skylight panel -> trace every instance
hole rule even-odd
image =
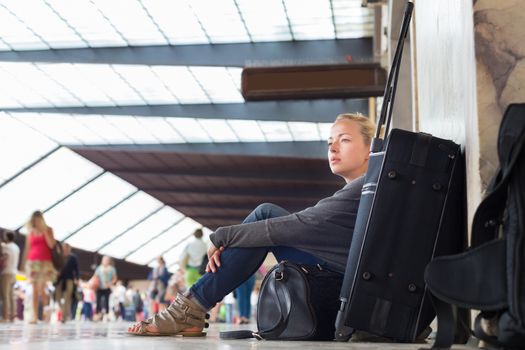
[[[15,229],[22,225],[34,210],[45,210],[56,202],[75,190],[101,172],[101,168],[65,148],[61,148],[9,183],[0,188],[0,202],[8,204],[2,206],[0,213],[0,222],[8,228]]]
[[[135,187],[124,181],[111,173],[105,173],[98,178],[49,211],[45,213],[46,221],[54,228],[55,238],[60,240],[68,236],[74,231],[93,219],[127,196],[136,191]]]
[[[189,3],[209,37],[212,43],[239,42],[249,42],[250,38],[243,24],[233,0],[216,0],[212,1],[202,0],[192,0]]]
[[[8,11],[4,6],[0,6],[0,23],[3,23],[0,27],[0,36],[4,42],[11,46],[13,50],[36,49],[47,49],[50,47],[46,44],[30,30],[27,27],[21,20]]]
[[[205,44],[210,43],[208,39],[193,11],[189,6],[187,1],[169,1],[147,0],[142,0],[143,4],[148,10],[153,19],[159,26],[164,35],[166,36],[171,44]]]
[[[160,66],[151,67],[162,80],[164,84],[177,98],[182,103],[210,103],[210,99],[206,95],[202,88],[195,79],[187,67]]]
[[[240,68],[235,70],[231,69],[228,72],[225,68],[219,67],[191,67],[190,69],[196,79],[200,81],[200,85],[205,89],[207,94],[210,98],[212,103],[242,103],[244,100],[240,92],[232,79],[232,75],[237,76],[241,76],[242,69]]]
[[[289,27],[282,1],[280,0],[254,1],[248,0],[237,0],[240,10],[253,41],[285,41],[292,40],[292,36]]]
[[[165,144],[180,143],[185,143],[185,141],[177,131],[162,117],[135,117],[141,125],[153,135],[154,135],[158,142]]]
[[[144,100],[138,95],[136,91],[115,72],[110,65],[96,64],[76,64],[74,65],[78,70],[78,77],[87,80],[88,83],[94,86],[119,105],[134,104],[143,104]]]
[[[41,94],[43,96],[45,96],[46,100],[55,105],[72,105],[80,103],[78,99],[68,91],[67,91],[54,80],[39,69],[37,65],[22,63],[6,63],[4,65],[4,69],[8,69],[11,74],[24,85],[30,87]]]
[[[24,106],[15,98],[11,96],[11,94],[4,89],[0,87],[0,106],[4,106],[6,108],[19,108]]]
[[[242,142],[265,142],[266,140],[264,134],[257,121],[251,120],[240,120],[229,119],[227,122]]]
[[[225,67],[230,77],[234,84],[234,85],[239,92],[241,91],[241,84],[242,68],[234,67]]]
[[[143,192],[139,192],[127,200],[114,208],[86,226],[65,241],[73,246],[88,250],[94,251],[142,220],[153,212],[161,207],[163,204],[151,196]]]
[[[316,123],[304,122],[288,122],[288,127],[292,134],[294,141],[316,141],[320,140],[318,128]]]
[[[10,96],[25,105],[23,106],[48,106],[51,104],[49,100],[45,98],[31,87],[21,82],[11,71],[12,66],[17,63],[2,62],[4,63],[0,63],[0,83],[2,87],[2,90],[7,90]]]
[[[118,31],[125,37],[129,45],[159,45],[168,44],[151,19],[141,5],[140,1],[123,1],[91,0],[95,5]]]
[[[73,5],[70,1],[60,0],[47,0],[47,3],[59,13],[62,18],[91,46],[95,47],[100,46],[125,46],[127,43],[122,37],[101,13],[97,9],[95,5],[89,1],[75,1]]]
[[[212,142],[212,139],[210,137],[202,127],[195,119],[191,118],[165,118],[179,134],[188,142]]]
[[[145,128],[138,121],[135,117],[129,116],[105,116],[105,119],[110,122],[113,126],[124,134],[131,139],[133,143],[140,144],[155,144],[159,142],[155,135],[151,133]]]
[[[73,64],[65,63],[60,64],[38,64],[39,69],[46,73],[48,77],[52,77],[62,85],[66,89],[76,96],[80,98],[83,104],[87,106],[114,105],[114,103],[102,90],[92,83],[82,74],[82,70]]]
[[[226,120],[222,119],[199,119],[198,121],[200,125],[204,128],[205,132],[212,138],[213,142],[238,142],[239,138],[235,134],[232,129],[229,125]]]
[[[111,144],[131,144],[134,142],[132,140],[116,127],[108,120],[103,117],[105,116],[97,115],[80,115],[75,117],[76,119],[93,132],[98,135],[108,143]]]
[[[320,138],[321,140],[326,141],[330,137],[331,125],[333,124],[329,123],[318,123],[317,125],[319,130]]]
[[[149,66],[131,65],[114,65],[113,67],[116,72],[120,74],[122,78],[126,80],[128,84],[138,91],[145,101],[151,104],[168,103],[177,103],[176,99],[173,94],[169,91],[163,83]]]
[[[350,38],[369,37],[373,35],[374,18],[372,9],[360,6],[361,1],[332,0],[334,18],[337,34],[337,38]]]
[[[183,217],[183,215],[172,208],[165,206],[160,210],[109,244],[100,250],[100,254],[106,254],[118,258],[123,258],[130,252],[139,247]]]
[[[43,1],[35,0],[27,0],[23,1],[11,0],[4,0],[3,4],[29,28],[53,48],[70,47],[82,47],[86,45],[77,34],[48,6]]]
[[[192,235],[193,231],[188,231],[188,229],[181,233],[181,227],[185,227],[182,221],[187,220],[186,218],[151,241],[143,245],[136,251],[127,257],[126,260],[139,264],[148,264],[168,248],[169,248],[178,243],[183,241]]]
[[[21,123],[15,119],[4,113],[0,112],[0,139],[3,146],[0,149],[0,177],[5,180],[13,176],[30,164],[55,149],[56,144],[44,136]],[[12,151],[16,148],[16,152]]]
[[[292,141],[293,139],[286,122],[270,121],[258,121],[259,125],[263,132],[267,141]]]
[[[53,140],[59,144],[82,144],[82,141],[78,138],[74,136],[74,129],[78,129],[79,125],[81,127],[76,120],[69,116],[64,114],[43,114],[43,115],[35,113],[17,113],[13,116],[20,121]]]
[[[332,20],[332,16],[329,0],[314,0],[306,2],[299,0],[286,0],[286,8],[287,12],[295,39],[299,40],[320,39],[331,39],[335,38],[334,26]]]

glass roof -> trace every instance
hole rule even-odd
[[[116,239],[102,249],[98,252],[118,258],[122,258],[126,256],[136,248],[141,246],[152,238],[152,233],[158,233],[178,222],[184,215],[170,207],[165,206],[161,209]]]
[[[25,172],[0,188],[0,202],[5,204],[0,212],[0,221],[6,228],[16,229],[23,225],[34,210],[46,210],[60,200],[100,173],[102,169],[66,148],[60,148],[43,160],[32,167],[30,171]]]
[[[18,50],[64,48],[150,45],[200,44],[244,42],[351,38],[372,36],[373,19],[372,10],[360,7],[362,0],[269,0],[256,2],[247,0],[180,0],[176,1],[136,0],[109,1],[103,0],[75,0],[74,5],[68,0],[48,0],[44,2],[39,0],[1,0],[0,5],[0,50]]]
[[[1,162],[0,171],[0,185],[6,181],[34,161],[40,158],[57,147],[55,143],[42,135],[38,132],[27,127],[10,117],[4,113],[0,113],[0,138],[2,147],[0,147],[0,158]],[[12,152],[14,148],[18,152]]]
[[[56,237],[82,249],[94,251],[142,264],[152,264],[156,256],[163,252],[168,266],[176,266],[185,245],[194,230],[201,225],[64,147],[70,145],[161,144],[188,143],[318,141],[328,138],[330,123],[316,123],[227,119],[209,119],[196,115],[162,117],[21,113],[0,114],[0,203],[7,203],[0,212],[0,226],[10,229],[19,229],[34,210],[42,210]],[[77,0],[73,3],[65,0],[0,0],[0,51],[43,50],[66,48],[82,48],[288,41],[371,37],[373,32],[373,10],[361,7],[361,0],[269,0],[265,1],[233,0],[186,0],[170,1],[148,0]],[[240,91],[241,67],[161,66],[107,64],[0,62],[0,108],[120,106],[133,105],[243,103]],[[206,236],[211,232],[204,227]]]
[[[103,246],[102,252],[115,257],[123,257],[133,253],[147,263],[155,259],[161,248],[167,250],[185,237],[181,235],[171,236],[168,244],[156,245],[159,238],[167,239],[166,233],[193,231],[201,225],[162,203],[119,178],[53,141],[7,114],[0,115],[0,138],[2,142],[0,149],[0,161],[3,165],[0,169],[0,202],[7,203],[0,212],[0,226],[9,229],[19,229],[23,233],[28,233],[23,226],[34,210],[43,210],[47,222],[54,230],[57,239],[66,241],[75,247],[94,252]],[[73,123],[63,124],[68,131]],[[72,118],[67,117],[59,121],[65,123]],[[151,246],[160,247],[152,250]],[[40,121],[46,117],[39,117]]]
[[[112,174],[106,172],[70,197],[46,213],[46,220],[53,226],[56,238],[61,240],[70,235],[82,226],[110,208],[116,203],[135,192],[136,188]]]
[[[140,264],[148,264],[152,262],[154,256],[169,251],[177,242],[181,242],[186,239],[193,233],[193,227],[197,228],[200,226],[195,221],[189,218],[185,218],[177,225],[170,228],[163,233],[152,240],[140,246],[139,249],[127,256],[125,260]]]
[[[162,203],[144,192],[138,192],[126,201],[117,206],[109,212],[103,215],[82,229],[66,240],[69,243],[73,246],[82,247],[87,250],[96,251],[108,243],[116,237],[124,233],[157,211],[163,206]]]
[[[105,106],[184,103],[240,103],[244,101],[239,89],[241,68],[231,67],[181,66],[161,66],[104,64],[0,62],[0,107],[9,108],[50,106],[54,107],[77,106]]]

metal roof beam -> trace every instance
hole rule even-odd
[[[99,107],[46,107],[24,108],[4,108],[3,111],[14,113],[18,112],[76,114],[116,115],[176,117],[196,117],[204,119],[234,119],[272,121],[332,122],[338,114],[349,112],[359,112],[368,116],[368,99],[325,99],[327,100],[271,101],[250,102],[242,103],[207,104],[176,104],[154,105],[117,106]]]
[[[146,187],[140,189],[150,194],[151,194],[155,197],[160,194],[162,195],[171,194],[177,195],[181,194],[188,195],[210,195],[233,196],[248,196],[286,198],[291,197],[304,199],[305,198],[310,198],[321,199],[327,195],[327,191],[324,189],[319,190],[315,188],[308,189],[308,187],[304,187],[292,189],[284,188],[280,188],[272,190],[268,188],[250,188],[230,187],[189,189],[185,187],[178,188],[174,187],[170,187],[169,189],[159,188],[150,188]]]
[[[327,146],[325,141],[301,141],[297,142],[265,142],[221,143],[200,143],[159,145],[155,144],[145,145],[89,145],[79,147],[76,145],[69,147],[82,155],[82,150],[113,151],[148,152],[159,152],[209,154],[238,155],[301,158],[326,159],[327,155]]]
[[[217,210],[218,207],[222,210],[234,210],[245,211],[244,218],[255,209],[261,203],[247,202],[245,204],[233,203],[226,202],[220,203],[213,202],[213,204],[181,204],[178,202],[168,202],[164,203],[181,212],[189,211],[194,210],[200,210],[204,211],[209,210]],[[290,212],[294,212],[305,209],[303,204],[303,206],[299,206],[295,203],[290,204],[285,202],[279,204],[287,207]]]
[[[256,181],[289,182],[295,184],[305,183],[312,184],[316,184],[337,185],[337,178],[332,174],[328,170],[322,174],[318,173],[301,173],[289,171],[282,169],[276,169],[273,171],[267,167],[263,170],[252,171],[234,170],[228,171],[211,167],[204,169],[200,169],[182,170],[172,169],[161,171],[121,170],[117,168],[111,169],[111,168],[106,169],[115,175],[126,179],[136,176],[144,177],[153,176],[161,176],[168,180],[182,177],[214,179],[221,179],[225,178],[232,179],[252,180]]]
[[[94,48],[79,48],[44,50],[9,51],[0,53],[0,61],[19,62],[66,63],[117,64],[150,65],[218,66],[235,66],[240,67],[275,63],[291,65],[319,63],[345,63],[350,55],[353,61],[372,61],[372,38],[357,38],[355,39],[327,40],[295,41],[247,43],[221,44],[177,45],[116,47]]]

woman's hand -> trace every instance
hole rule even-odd
[[[206,272],[210,272],[215,273],[220,266],[221,266],[220,259],[220,255],[222,251],[226,248],[222,247],[222,246],[218,248],[212,245],[208,250],[207,254],[208,256],[208,263],[206,267]]]

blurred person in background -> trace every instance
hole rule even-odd
[[[205,256],[207,255],[207,247],[206,243],[202,240],[203,234],[202,229],[197,229],[193,234],[193,238],[185,247],[181,257],[180,264],[180,268],[185,271],[186,287],[189,289],[201,276],[199,269]]]
[[[98,286],[96,290],[96,311],[95,320],[102,320],[109,311],[109,300],[111,292],[111,287],[114,286],[118,279],[116,270],[112,264],[112,259],[108,256],[103,256],[101,263],[96,269],[94,275],[98,281]]]
[[[82,291],[82,301],[83,303],[81,311],[81,320],[87,320],[92,321],[93,317],[93,304],[95,303],[96,297],[95,291],[97,287],[94,282],[94,277],[89,281],[81,283]]]
[[[7,322],[13,322],[15,315],[15,304],[13,292],[14,292],[14,285],[16,281],[16,276],[19,260],[20,250],[14,241],[15,236],[14,232],[8,231],[4,231],[4,243],[2,243],[1,248],[3,267],[0,272],[0,295],[3,305],[3,320]]]
[[[63,250],[65,258],[65,263],[58,276],[55,286],[55,300],[59,305],[61,309],[62,315],[61,321],[64,323],[69,320],[75,317],[72,314],[72,300],[76,291],[76,286],[78,283],[80,273],[79,270],[78,259],[74,253],[72,253],[72,247],[67,243],[63,243]]]
[[[116,319],[120,319],[124,320],[126,315],[126,310],[125,306],[126,300],[126,294],[127,290],[125,285],[124,284],[121,280],[118,280],[114,289],[115,301],[115,313]]]
[[[26,237],[26,243],[24,251],[24,259],[27,275],[31,282],[32,286],[32,317],[29,323],[36,324],[38,317],[39,303],[41,300],[43,307],[48,299],[45,294],[45,290],[47,282],[54,282],[56,277],[57,273],[52,263],[51,250],[56,244],[52,228],[48,226],[41,211],[34,211],[26,225],[28,233]]]
[[[250,323],[251,309],[251,297],[253,289],[255,285],[256,277],[254,273],[253,275],[240,285],[235,291],[237,303],[239,314],[238,324],[246,324]]]
[[[169,293],[167,293],[168,282],[169,282],[171,275],[167,269],[165,261],[161,255],[157,259],[157,266],[154,267],[151,272],[150,277],[152,281],[150,287],[150,297],[152,301],[151,306],[151,312],[154,313],[161,311],[165,309],[169,303]]]
[[[144,318],[143,312],[144,310],[144,304],[139,290],[137,289],[133,295],[132,297],[132,301],[135,311],[135,321],[138,322],[142,321]]]

